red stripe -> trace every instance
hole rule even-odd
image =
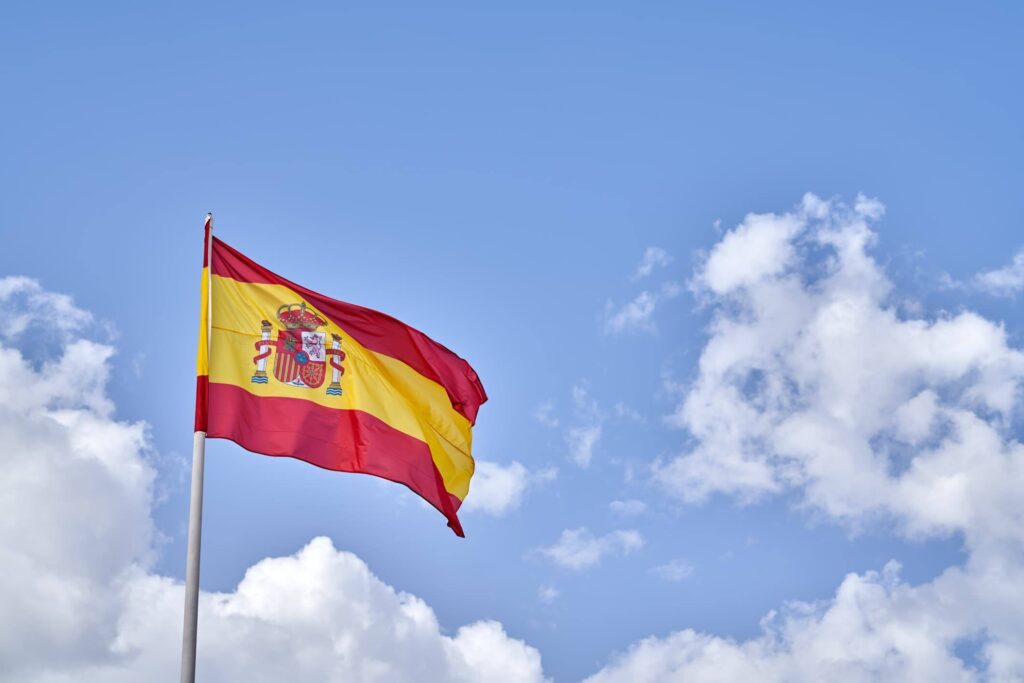
[[[195,425],[193,431],[207,431],[207,426],[208,386],[209,384],[207,375],[198,375],[196,385]]]
[[[456,513],[462,502],[446,490],[426,443],[392,428],[386,423],[363,411],[327,408],[305,400],[285,397],[258,397],[235,385],[210,382],[208,391],[209,401],[208,437],[230,439],[247,450],[265,455],[293,457],[329,470],[369,474],[403,484],[425,499],[448,519],[448,526],[461,538],[464,534]]]
[[[480,406],[488,399],[475,371],[465,360],[419,331],[389,316],[367,308],[329,298],[285,279],[266,269],[215,237],[212,273],[242,282],[283,285],[293,290],[336,324],[344,329],[365,348],[393,357],[404,362],[418,372],[444,387],[454,409],[474,423]]]

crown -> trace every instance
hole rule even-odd
[[[277,312],[277,317],[287,329],[295,329],[314,330],[318,327],[325,325],[326,321],[315,313],[306,309],[306,304],[304,303],[288,304],[282,305]]]

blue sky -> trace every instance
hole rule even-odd
[[[253,3],[136,5],[26,5],[5,8],[0,25],[2,236],[0,275],[30,277],[96,316],[88,335],[117,349],[107,392],[120,421],[148,424],[146,457],[156,473],[152,573],[181,580],[184,564],[202,217],[212,210],[221,238],[276,272],[326,294],[385,311],[423,330],[473,363],[490,395],[475,429],[477,459],[526,469],[522,501],[497,514],[465,513],[466,540],[454,539],[440,517],[399,486],[249,454],[226,441],[208,447],[202,578],[203,590],[230,592],[261,558],[291,555],[321,534],[362,559],[379,579],[430,604],[445,631],[488,618],[541,653],[545,675],[564,682],[593,674],[640,639],[688,629],[743,641],[761,634],[760,618],[790,601],[829,601],[848,574],[879,571],[894,558],[907,585],[923,585],[974,557],[970,525],[917,528],[910,512],[839,514],[835,498],[809,505],[810,483],[746,493],[718,488],[699,501],[674,492],[652,471],[714,440],[670,419],[698,385],[711,323],[737,303],[708,278],[708,256],[749,213],[799,214],[805,192],[836,201],[832,221],[849,224],[859,192],[885,203],[869,253],[893,289],[880,305],[929,322],[969,311],[1005,329],[1008,350],[1019,348],[1023,321],[1015,300],[975,277],[1007,266],[1022,243],[1022,9],[1011,2],[986,5],[861,3],[843,7],[795,3],[523,4],[512,6],[306,3],[299,9]],[[643,547],[615,546],[593,568],[569,569],[545,554],[565,531],[583,528],[595,537],[636,531]],[[587,468],[573,461],[573,430],[599,429]],[[1004,439],[1017,443],[1019,409],[987,408]],[[646,291],[656,309],[616,328],[609,320]],[[788,264],[811,284],[830,256],[826,253]],[[644,278],[636,271],[651,246],[665,254]],[[641,515],[616,514],[611,502],[642,501]],[[47,345],[21,343],[27,359]],[[663,566],[688,567],[673,582]]]

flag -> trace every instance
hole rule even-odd
[[[215,237],[204,255],[195,429],[211,438],[227,438],[253,453],[296,458],[329,470],[370,474],[406,485],[443,514],[456,535],[465,536],[456,513],[467,494],[475,466],[471,453],[472,429],[480,406],[488,399],[476,373],[465,360],[421,332],[385,314],[324,296],[272,273]]]

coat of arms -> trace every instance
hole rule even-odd
[[[340,349],[341,337],[332,333],[332,347],[326,348],[326,332],[317,330],[328,323],[316,313],[307,309],[305,303],[281,305],[276,316],[285,329],[279,329],[276,341],[270,338],[273,326],[268,320],[262,321],[262,337],[254,344],[258,353],[253,360],[257,367],[251,383],[268,384],[266,366],[268,357],[276,350],[273,372],[274,378],[280,382],[293,386],[315,389],[324,384],[329,363],[333,378],[325,392],[329,395],[342,395],[340,378],[344,371],[342,364],[346,354]]]

